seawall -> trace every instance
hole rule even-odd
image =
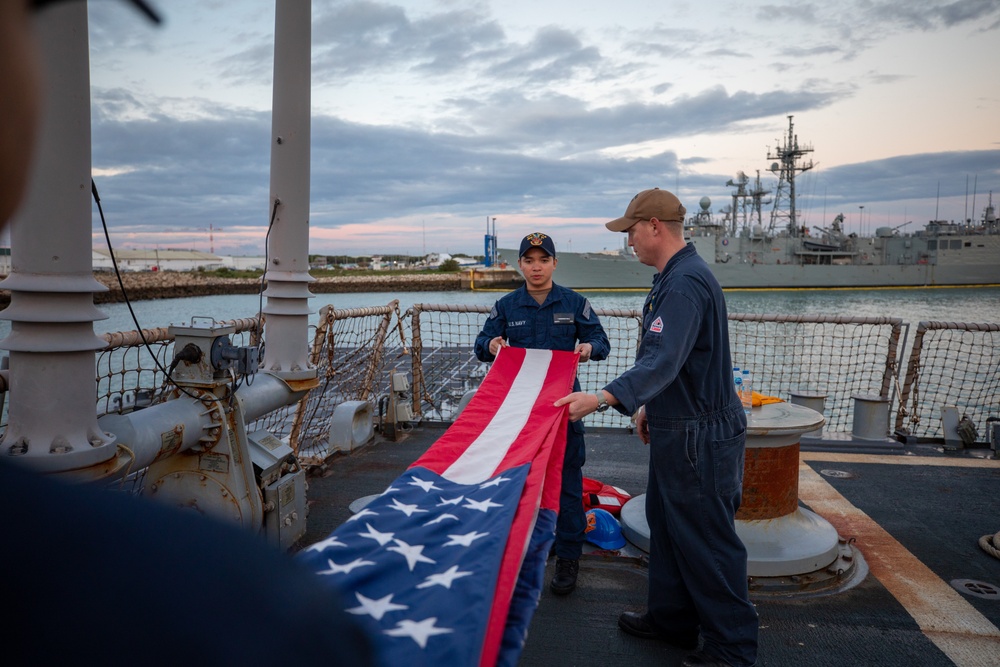
[[[247,278],[225,278],[192,272],[163,271],[159,272],[132,272],[122,274],[122,282],[131,301],[215,295],[224,293],[239,294],[257,294],[261,287],[259,279]],[[309,284],[309,289],[314,293],[441,291],[462,290],[462,281],[460,273],[427,273],[420,274],[374,275],[319,277]],[[109,290],[94,293],[94,302],[98,304],[123,302],[124,298],[116,276],[112,273],[94,272],[95,279],[106,286]],[[6,307],[10,301],[10,290],[0,290],[0,307]]]

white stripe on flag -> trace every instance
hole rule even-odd
[[[526,424],[547,375],[553,354],[549,350],[528,349],[517,375],[497,411],[485,429],[470,445],[442,474],[445,479],[462,484],[475,484],[485,481],[491,477]]]

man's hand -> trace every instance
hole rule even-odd
[[[638,435],[640,439],[644,444],[649,445],[650,440],[649,433],[648,423],[645,412],[644,406],[641,406],[635,416],[635,421]]]
[[[554,404],[557,408],[565,405],[569,405],[569,417],[570,421],[578,421],[584,417],[596,411],[598,404],[597,398],[594,394],[583,392],[575,392],[557,400]]]
[[[495,357],[499,354],[500,349],[508,346],[507,342],[500,336],[498,336],[490,340],[489,347],[489,353]]]
[[[588,343],[579,343],[575,348],[574,352],[580,355],[580,361],[585,362],[589,361],[592,353],[592,345]]]

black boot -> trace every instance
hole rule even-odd
[[[575,560],[565,559],[557,557],[556,568],[556,573],[551,582],[550,587],[551,591],[558,595],[566,595],[570,593],[575,589],[579,567],[579,561]]]

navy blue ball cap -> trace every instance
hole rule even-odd
[[[524,237],[521,242],[519,252],[519,258],[523,256],[526,252],[532,248],[540,248],[550,256],[556,258],[556,252],[554,244],[552,240],[548,235],[538,232],[534,232]]]

